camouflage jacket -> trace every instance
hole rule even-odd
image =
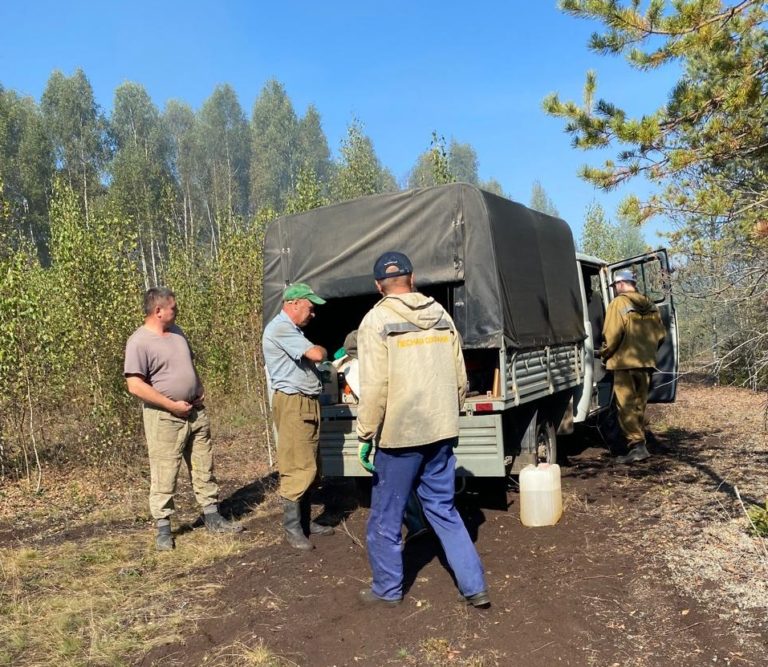
[[[607,370],[619,370],[639,368],[654,368],[656,364],[656,353],[665,336],[665,331],[657,308],[646,296],[637,292],[629,292],[618,295],[609,305],[603,329],[604,343],[598,354],[605,361]]]

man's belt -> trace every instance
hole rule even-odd
[[[316,400],[319,399],[319,394],[313,395],[307,394],[303,392],[298,392],[300,391],[290,393],[278,389],[274,391],[277,393],[281,393],[287,396],[296,396],[300,395],[310,399]]]

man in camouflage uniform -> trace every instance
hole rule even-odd
[[[645,412],[651,376],[656,364],[656,353],[665,336],[665,331],[657,307],[644,295],[636,290],[636,280],[631,270],[620,270],[614,275],[613,286],[617,296],[608,306],[603,329],[604,343],[598,354],[605,363],[608,370],[613,371],[613,389],[619,424],[627,440],[629,451],[626,455],[616,458],[619,463],[634,463],[650,457],[645,440]]]

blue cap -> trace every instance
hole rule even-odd
[[[382,280],[394,277],[412,274],[413,268],[409,258],[404,254],[399,252],[391,251],[383,254],[376,260],[373,271],[375,280]]]
[[[612,285],[618,282],[629,282],[633,283],[633,284],[637,282],[636,278],[634,274],[631,270],[623,269],[618,271],[613,274],[613,279],[610,285]]]

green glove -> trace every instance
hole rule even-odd
[[[358,456],[360,462],[364,469],[371,473],[375,472],[375,468],[373,464],[369,459],[373,448],[372,442],[368,441],[359,441]]]

